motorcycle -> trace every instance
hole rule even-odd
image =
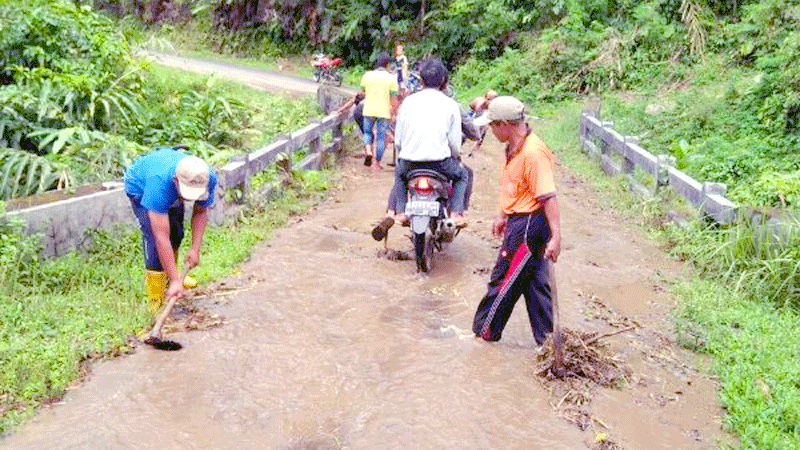
[[[331,58],[322,53],[314,54],[312,61],[310,63],[314,70],[314,80],[318,83],[323,83],[334,84],[337,86],[341,86],[342,82],[342,76],[339,70],[339,67],[342,62],[340,57]]]
[[[435,171],[426,169],[418,169],[410,171],[408,177],[409,200],[406,206],[405,213],[409,220],[415,252],[415,258],[418,272],[429,272],[432,268],[434,251],[442,251],[444,244],[451,242],[461,229],[456,224],[449,216],[448,204],[450,196],[451,184],[447,177]]]

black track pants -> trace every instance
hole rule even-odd
[[[514,214],[509,217],[506,226],[504,241],[490,279],[487,293],[481,301],[476,312],[473,324],[473,332],[487,341],[498,341],[520,295],[525,297],[530,323],[535,340],[541,345],[545,341],[546,335],[553,330],[552,298],[548,267],[549,261],[543,259],[544,249],[550,238],[550,229],[543,211],[538,211],[530,214]]]

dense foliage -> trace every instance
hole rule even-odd
[[[603,113],[627,118],[627,134],[638,134],[654,153],[673,153],[682,168],[698,179],[727,183],[732,200],[756,206],[793,206],[800,197],[800,159],[794,151],[800,141],[800,5],[790,0],[644,0],[433,0],[364,2],[353,0],[155,0],[147,2],[124,0],[84,1],[167,28],[199,31],[208,49],[257,57],[293,52],[322,50],[343,56],[347,65],[368,67],[378,51],[391,49],[394,40],[404,41],[412,61],[428,54],[438,54],[457,70],[453,80],[462,101],[488,88],[515,94],[534,104],[550,103],[594,92],[609,96]],[[627,102],[614,101],[620,91],[626,94]]]
[[[748,205],[797,207],[800,196],[800,158],[795,150],[800,142],[800,72],[797,68],[800,55],[800,4],[779,0],[750,1],[727,7],[725,2],[655,1],[645,2],[619,2],[614,16],[603,16],[596,2],[572,3],[556,26],[521,35],[498,58],[488,59],[472,56],[459,68],[454,81],[462,91],[475,94],[489,87],[520,96],[533,104],[551,103],[585,93],[599,93],[605,97],[602,114],[624,133],[640,135],[645,146],[654,153],[670,153],[678,159],[678,166],[699,180],[727,183],[732,200]]]
[[[51,2],[11,2],[0,7],[0,131],[0,199],[22,196],[43,190],[120,177],[125,167],[140,153],[150,147],[185,142],[207,153],[212,149],[239,145],[249,124],[248,114],[242,104],[226,99],[211,82],[174,90],[167,84],[155,82],[144,61],[132,57],[128,42],[111,19],[86,7],[62,0]]]
[[[64,184],[119,177],[129,161],[152,146],[181,142],[192,143],[192,151],[219,165],[241,148],[244,140],[259,142],[306,124],[312,109],[309,99],[291,100],[213,78],[160,68],[131,57],[126,37],[118,33],[116,24],[103,15],[69,2],[42,1],[0,5],[0,43],[2,63],[2,147],[0,151],[0,185],[6,198],[51,187],[50,179],[63,176]],[[41,236],[28,234],[21,220],[5,215],[5,204],[0,200],[0,436],[35,411],[40,404],[58,399],[81,375],[84,360],[112,356],[127,351],[126,336],[140,332],[153,318],[142,295],[141,243],[139,233],[131,227],[89,232],[82,251],[51,259],[41,259]],[[300,175],[292,190],[273,202],[259,204],[259,211],[243,211],[240,222],[207,228],[202,266],[193,272],[201,281],[230,274],[235,263],[245,258],[253,245],[293,211],[301,210],[309,190],[324,189],[325,176],[315,172]]]

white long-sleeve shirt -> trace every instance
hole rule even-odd
[[[410,161],[436,161],[443,160],[457,154],[461,144],[461,116],[458,104],[438,89],[427,88],[409,96],[402,102],[398,114],[395,132],[395,144],[399,150],[398,158]]]

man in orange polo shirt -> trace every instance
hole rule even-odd
[[[524,106],[517,98],[501,95],[492,101],[486,113],[476,120],[476,124],[488,124],[497,138],[507,145],[505,152],[506,162],[501,173],[500,214],[493,226],[494,236],[504,233],[503,244],[489,282],[487,292],[477,308],[473,325],[473,332],[487,341],[500,341],[502,332],[521,294],[525,297],[530,322],[536,342],[540,345],[545,342],[546,334],[553,330],[552,290],[548,264],[557,262],[561,247],[560,215],[555,188],[553,155],[543,141],[533,134],[525,121]]]

